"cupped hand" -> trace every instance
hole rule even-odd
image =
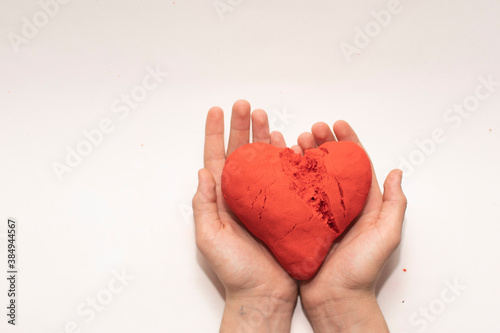
[[[285,147],[285,142],[280,132],[270,133],[267,114],[262,110],[254,110],[251,115],[249,103],[240,99],[233,106],[230,132],[227,153],[224,144],[224,128],[223,111],[217,107],[210,109],[207,115],[205,133],[204,168],[198,172],[199,184],[193,200],[193,205],[197,246],[219,278],[226,291],[226,311],[229,300],[239,309],[242,305],[242,313],[245,313],[244,304],[249,304],[262,316],[267,316],[266,312],[272,312],[275,307],[282,308],[284,312],[292,312],[296,302],[298,290],[297,282],[283,269],[266,247],[249,233],[227,206],[221,191],[221,176],[226,157],[239,147],[250,142],[250,123],[252,122],[253,142],[268,143],[278,147]]]
[[[302,306],[312,321],[315,317],[334,316],[338,318],[351,310],[362,312],[362,303],[366,302],[371,305],[376,304],[375,293],[375,286],[381,271],[385,263],[400,243],[403,219],[406,208],[406,198],[401,189],[401,183],[402,171],[397,169],[390,172],[385,181],[383,195],[380,189],[372,165],[372,183],[364,208],[355,220],[342,236],[335,240],[323,264],[315,276],[311,280],[300,282],[300,291]],[[298,137],[299,152],[316,147],[327,141],[351,141],[356,143],[364,149],[353,129],[344,121],[337,121],[333,127],[333,132],[326,123],[316,123],[312,128],[312,133],[303,133]]]

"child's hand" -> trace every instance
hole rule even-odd
[[[365,206],[350,228],[338,239],[334,243],[318,272],[311,280],[300,283],[300,292],[302,305],[312,324],[315,332],[347,331],[352,332],[388,332],[387,326],[377,303],[375,295],[375,285],[386,261],[400,243],[402,225],[407,202],[401,188],[402,171],[394,169],[387,177],[384,186],[384,194],[382,195],[374,171],[372,178],[372,185]],[[312,133],[303,133],[298,139],[298,143],[302,150],[313,148],[325,142],[335,140],[336,135],[337,141],[352,141],[361,144],[353,129],[344,121],[338,121],[333,126],[335,137],[326,123],[316,123],[312,129]]]
[[[273,144],[278,147],[285,147],[283,136],[278,132],[269,133],[268,115],[262,110],[255,110],[250,118],[250,106],[248,102],[241,100],[235,103],[232,111],[230,135],[226,156],[224,144],[224,130],[223,113],[220,108],[214,107],[208,113],[205,132],[204,169],[199,171],[199,185],[193,201],[197,245],[226,289],[226,304],[220,332],[261,332],[286,332],[290,330],[291,319],[296,302],[298,290],[297,282],[284,270],[265,246],[248,233],[228,207],[221,192],[221,176],[226,157],[239,147],[249,142],[251,119],[253,124],[253,141]]]

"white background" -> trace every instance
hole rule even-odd
[[[450,107],[473,99],[480,76],[500,82],[500,3],[496,0],[401,0],[399,11],[381,31],[372,30],[369,44],[347,58],[340,46],[355,45],[356,29],[377,29],[372,12],[386,9],[390,1],[289,1],[231,1],[231,11],[219,12],[212,1],[103,1],[76,0],[60,6],[46,22],[38,1],[0,1],[0,221],[0,305],[0,332],[65,332],[65,326],[72,321],[83,332],[217,332],[224,304],[217,281],[196,250],[190,204],[197,184],[196,171],[202,167],[203,134],[206,111],[215,104],[225,109],[228,122],[232,103],[241,97],[269,112],[273,129],[281,129],[289,146],[316,121],[348,120],[357,131],[374,163],[380,181],[405,158],[415,164],[402,183],[409,201],[402,243],[382,273],[377,297],[392,332],[498,332],[499,269],[499,214],[500,86],[466,118],[444,119]],[[18,326],[6,325],[6,226],[8,216],[18,220]],[[108,117],[114,127],[81,163],[58,180],[52,163],[65,164],[68,146],[73,149],[86,139],[82,132],[94,129]],[[112,104],[141,85],[148,67],[170,73],[127,117],[113,111]],[[104,296],[115,271],[125,270],[133,279],[92,319],[77,312],[91,297]],[[291,332],[313,332],[298,305]],[[466,287],[445,304],[440,295],[454,296],[446,285],[455,281]],[[435,144],[428,144],[434,130],[441,128],[446,138]],[[24,26],[35,21],[40,27],[30,35]],[[426,319],[418,312],[431,307],[432,319]],[[420,152],[416,142],[427,142],[427,154]]]

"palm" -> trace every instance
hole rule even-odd
[[[302,297],[318,297],[328,289],[333,297],[341,297],[348,292],[359,290],[364,291],[372,291],[379,273],[385,262],[398,244],[401,230],[393,225],[384,224],[385,214],[382,203],[390,200],[382,195],[372,166],[372,183],[366,203],[361,213],[344,234],[334,242],[322,266],[314,277],[308,281],[301,282],[300,289]],[[326,124],[318,122],[313,128],[312,134],[308,133],[300,136],[298,141],[302,150],[310,149],[327,141],[332,141],[336,138]],[[357,143],[362,147],[355,133],[347,123],[341,121],[333,125],[338,141],[352,141]]]
[[[233,214],[223,213],[221,217],[221,223],[225,225],[225,229],[214,241],[212,245],[217,248],[232,249],[229,251],[224,251],[220,253],[218,257],[213,260],[212,264],[218,273],[219,277],[225,284],[228,289],[237,290],[261,290],[264,292],[277,286],[283,286],[283,284],[289,288],[297,289],[295,281],[284,271],[273,256],[269,252],[265,246],[251,236],[241,225],[239,221],[231,216]]]
[[[233,107],[230,136],[227,153],[224,148],[224,130],[222,109],[216,108],[211,109],[207,117],[205,147],[205,168],[203,176],[207,178],[207,183],[211,183],[214,188],[204,191],[199,189],[202,203],[195,206],[195,217],[198,246],[218,276],[227,291],[262,293],[262,296],[267,296],[271,293],[279,297],[286,295],[294,296],[297,292],[297,284],[281,267],[263,244],[248,233],[226,204],[221,191],[221,176],[225,161],[227,155],[242,145],[249,143],[250,127],[250,105],[244,101],[237,101]],[[270,134],[267,116],[264,111],[258,110],[252,114],[254,142],[264,142],[284,147],[285,143],[280,133],[274,133]]]
[[[368,289],[372,287],[372,283],[376,280],[381,265],[385,261],[385,257],[388,251],[378,245],[386,243],[383,238],[386,237],[377,226],[376,221],[369,215],[360,215],[354,223],[351,229],[346,234],[336,241],[330,250],[321,268],[312,280],[302,284],[301,288],[302,292],[322,288],[327,285],[340,292],[345,290]],[[372,214],[377,216],[380,209],[376,209]]]

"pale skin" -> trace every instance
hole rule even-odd
[[[348,230],[332,246],[323,264],[313,278],[307,281],[296,281],[280,265],[264,244],[248,233],[226,204],[221,191],[221,175],[226,157],[239,147],[250,142],[250,133],[254,142],[262,142],[285,148],[285,140],[279,131],[270,133],[267,114],[262,110],[251,111],[249,103],[241,99],[233,105],[228,146],[226,151],[224,144],[224,126],[222,109],[215,107],[210,109],[207,116],[205,134],[204,167],[198,173],[199,183],[193,202],[197,246],[220,280],[226,291],[226,302],[220,332],[289,332],[293,313],[299,293],[303,308],[315,332],[389,332],[375,295],[375,286],[383,266],[399,244],[406,205],[406,198],[401,189],[402,170],[392,170],[385,180],[383,195],[380,189],[373,169],[372,185],[364,208]],[[311,131],[299,135],[298,144],[291,148],[299,155],[328,141],[352,141],[362,146],[354,130],[344,121],[337,121],[333,126],[333,130],[325,123],[315,123]]]

